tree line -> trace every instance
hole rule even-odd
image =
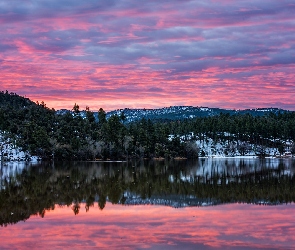
[[[106,118],[106,113],[102,108],[96,113],[92,112],[88,106],[82,111],[77,103],[71,111],[60,113],[47,107],[44,102],[38,103],[33,102],[28,99],[7,91],[0,93],[0,131],[7,131],[7,136],[11,137],[15,143],[23,149],[44,159],[77,160],[144,158],[152,158],[156,157],[171,158],[177,157],[194,158],[202,155],[195,142],[197,140],[206,140],[211,137],[215,142],[223,141],[230,145],[234,141],[242,155],[247,151],[247,143],[258,145],[263,156],[263,147],[269,146],[277,148],[283,153],[286,149],[285,141],[295,141],[295,112],[271,113],[261,117],[256,117],[249,114],[239,115],[222,114],[211,117],[198,117],[193,119],[175,120],[156,120],[144,119],[134,122],[127,122],[124,113]],[[291,144],[289,150],[295,153],[295,147]]]

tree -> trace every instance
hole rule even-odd
[[[236,151],[237,147],[235,143],[236,142],[231,142],[233,141],[229,142],[226,146],[225,150],[225,154],[231,156],[235,156]]]
[[[248,153],[249,149],[249,144],[246,142],[241,142],[243,143],[239,143],[237,147],[238,152],[243,156]]]
[[[124,149],[127,155],[127,160],[128,158],[128,150],[130,146],[130,144],[133,140],[133,137],[131,136],[126,135],[125,134],[123,143]]]
[[[185,143],[185,147],[186,153],[188,158],[197,158],[199,153],[199,148],[196,143],[197,142],[189,141]]]
[[[90,109],[87,105],[86,110],[86,114],[87,120],[88,120],[90,124],[94,124],[95,122],[95,120],[94,113],[90,111]]]
[[[104,124],[106,121],[106,113],[101,107],[98,112],[98,116],[99,122],[100,125]]]
[[[285,148],[283,144],[284,143],[280,143],[278,146],[278,150],[281,156],[285,151]]]
[[[76,116],[77,115],[80,113],[79,106],[79,105],[75,103],[72,109],[72,110]]]

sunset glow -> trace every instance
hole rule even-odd
[[[112,205],[108,202],[106,208],[101,211],[97,206],[93,207],[86,214],[82,203],[80,212],[76,217],[70,207],[57,207],[52,211],[46,212],[44,219],[33,215],[28,221],[23,222],[0,229],[1,237],[1,246],[5,249],[53,249],[61,249],[65,248],[78,249],[82,247],[88,249],[106,248],[111,249],[146,249],[150,248],[159,249],[240,249],[286,249],[295,244],[294,228],[294,205],[282,206],[264,206],[240,204],[176,209],[171,207],[153,206],[132,206]]]
[[[229,1],[225,0],[211,1],[198,0],[180,1],[176,0],[164,1],[82,1],[74,0],[70,1],[48,0],[43,1],[3,0],[0,5],[0,52],[0,90],[13,92],[39,102],[44,101],[50,108],[72,108],[75,102],[84,110],[87,104],[93,111],[103,107],[106,111],[119,108],[157,108],[176,105],[185,105],[243,109],[247,108],[274,107],[295,110],[295,4],[293,0],[279,1],[275,0],[263,1]]]

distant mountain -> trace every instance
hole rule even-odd
[[[177,120],[190,119],[198,117],[209,117],[216,116],[220,114],[238,115],[248,114],[255,116],[262,116],[266,114],[273,113],[277,114],[279,113],[290,112],[290,111],[277,108],[261,108],[253,109],[237,110],[214,108],[204,107],[182,106],[172,106],[156,109],[129,109],[129,108],[113,110],[114,111],[107,112],[106,117],[108,118],[114,115],[120,115],[124,114],[126,123],[140,120],[144,118],[154,120]],[[65,114],[72,111],[62,109],[57,111],[58,114]],[[86,112],[82,110],[80,114],[82,117],[86,117]],[[97,112],[93,112],[97,120]]]
[[[223,114],[235,115],[240,114],[250,114],[254,116],[262,116],[269,113],[273,113],[277,114],[280,112],[290,112],[282,109],[274,108],[260,108],[256,109],[236,110],[225,109],[204,107],[182,106],[173,106],[157,109],[127,109],[129,108],[115,110],[107,113],[107,117],[114,115],[120,115],[123,113],[125,117],[127,122],[130,122],[142,119],[142,118],[154,120],[160,120],[158,119],[167,120],[174,120],[191,119],[197,117],[210,117],[218,115],[222,113]]]
[[[218,115],[222,113],[223,114],[235,115],[240,114],[250,114],[254,116],[262,116],[269,113],[273,113],[277,114],[279,113],[290,112],[290,111],[277,108],[261,108],[253,109],[237,110],[214,108],[205,107],[181,106],[172,106],[156,109],[131,109],[127,108],[114,110],[106,113],[108,119],[111,115],[119,115],[124,114],[126,122],[131,122],[143,119],[142,118],[154,120],[175,120],[190,119],[198,117],[210,117]],[[35,103],[29,99],[16,95],[18,94],[1,91],[0,94],[0,110],[4,111],[11,108],[16,110],[23,109],[27,107],[35,107],[39,106],[46,107],[45,103],[41,103],[41,105]],[[65,114],[73,111],[65,109],[61,109],[56,111],[57,114]],[[86,112],[81,110],[80,114],[82,117],[86,117]],[[95,119],[98,119],[97,112],[94,112]]]

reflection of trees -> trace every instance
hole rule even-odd
[[[98,205],[101,211],[102,210],[103,210],[106,204],[106,196],[102,194],[99,196]]]
[[[86,205],[85,206],[86,212],[88,212],[90,207],[93,207],[94,206],[95,198],[92,194],[90,194],[86,201]]]
[[[78,201],[74,202],[74,203],[72,207],[72,209],[75,215],[77,215],[78,214],[80,209],[80,205]]]
[[[147,199],[154,197],[161,197],[165,198],[173,196],[180,200],[186,197],[196,197],[201,200],[219,203],[238,202],[257,203],[262,201],[273,204],[295,202],[294,177],[286,172],[286,166],[283,161],[274,168],[270,165],[266,169],[263,162],[250,165],[244,162],[225,162],[219,165],[215,162],[208,170],[205,163],[201,161],[197,163],[177,162],[164,162],[138,162],[114,164],[110,163],[103,163],[91,165],[79,163],[55,164],[54,168],[50,165],[44,165],[32,167],[12,176],[2,178],[0,190],[0,224],[4,225],[16,223],[21,220],[26,220],[32,215],[45,216],[46,210],[53,210],[56,204],[62,206],[71,206],[74,214],[78,214],[81,208],[81,203],[85,203],[86,212],[97,202],[100,209],[104,209],[107,200],[115,204],[124,204],[129,195]]]

